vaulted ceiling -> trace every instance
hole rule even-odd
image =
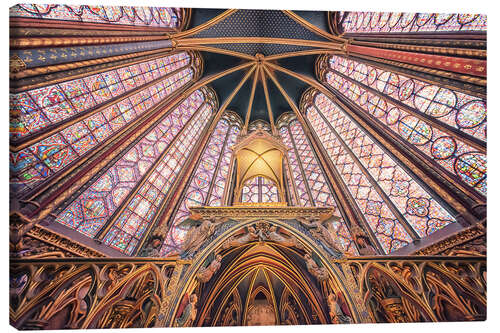
[[[277,119],[282,113],[293,110],[278,85],[283,89],[293,103],[298,106],[302,93],[310,86],[304,81],[286,74],[269,66],[260,66],[265,62],[282,67],[309,79],[315,79],[314,64],[318,55],[340,49],[342,40],[328,33],[327,12],[321,12],[273,10],[237,10],[193,9],[190,25],[186,31],[177,34],[179,48],[199,50],[204,58],[204,78],[248,62],[254,62],[258,64],[251,76],[246,78],[238,92],[231,98],[232,90],[244,79],[248,69],[238,71],[222,76],[210,84],[216,91],[221,104],[228,102],[227,109],[236,112],[250,123],[258,119],[270,122]]]

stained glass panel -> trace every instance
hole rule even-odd
[[[61,83],[16,94],[12,94],[10,104],[12,116],[10,135],[13,139],[33,134],[50,125],[54,125],[73,116],[83,113],[131,90],[140,87],[154,79],[161,77],[178,69],[189,65],[190,57],[188,53],[183,52],[155,59],[78,79],[67,81]]]
[[[282,138],[285,145],[289,148],[288,153],[288,159],[290,166],[294,184],[298,195],[299,205],[304,206],[313,206],[313,204],[307,190],[306,186],[307,186],[302,174],[301,169],[300,162],[295,153],[294,148],[290,134],[287,126],[280,127],[280,134]]]
[[[367,221],[378,238],[385,251],[391,252],[412,240],[403,228],[389,205],[395,207],[405,220],[416,232],[421,237],[428,235],[454,221],[453,217],[442,207],[356,124],[335,104],[324,95],[320,93],[315,98],[315,107],[308,107],[307,116],[338,171],[342,177],[365,217]],[[374,184],[378,185],[379,191]],[[322,115],[317,111],[321,110]]]
[[[229,173],[232,151],[231,149],[236,142],[236,138],[240,131],[240,127],[235,125],[230,128],[228,135],[226,144],[224,148],[223,154],[220,159],[219,166],[217,170],[214,186],[212,193],[210,194],[210,198],[208,202],[208,206],[222,206],[223,201],[223,197],[224,190],[230,178]]]
[[[467,184],[471,186],[484,195],[487,193],[486,180],[487,173],[486,164],[486,155],[465,143],[458,137],[437,128],[431,123],[422,118],[418,118],[391,102],[387,102],[374,93],[358,84],[351,82],[335,72],[329,72],[325,75],[327,83],[395,133],[411,144],[415,148],[422,152],[449,172],[457,176]],[[456,119],[453,123],[447,122],[447,124],[459,127],[458,123],[463,125],[476,124],[476,127],[459,128],[469,134],[473,134],[480,139],[486,139],[486,128],[485,111],[483,101],[461,93],[453,92],[452,96],[459,96],[459,102],[455,103],[458,107],[448,112],[447,119]],[[357,71],[364,64],[357,64],[344,58],[335,58],[330,63],[333,68],[350,76]],[[392,97],[413,95],[415,100],[422,97],[417,94],[413,94],[414,88],[419,82],[413,79],[411,84],[406,84],[408,80],[399,86],[399,92],[395,91]],[[468,168],[462,168],[460,162],[462,156],[468,156],[471,154],[475,156],[475,177],[468,177]],[[445,94],[436,94],[440,88],[434,86],[434,97],[438,97],[439,101],[443,101]],[[373,86],[377,83],[376,73],[372,82],[368,78],[361,82]],[[452,104],[446,102],[441,102],[441,109]],[[435,116],[440,111],[436,108],[432,111]],[[377,72],[373,67],[369,72]],[[481,104],[479,111],[476,102]],[[464,113],[464,108],[471,110]]]
[[[332,193],[328,185],[323,172],[313,152],[311,145],[307,139],[302,127],[297,120],[292,120],[288,125],[281,128],[280,133],[285,144],[289,149],[288,153],[290,161],[295,161],[295,164],[290,163],[291,167],[294,171],[294,179],[302,180],[302,177],[299,178],[295,177],[296,174],[305,175],[306,183],[299,183],[298,189],[300,185],[307,186],[312,196],[312,201],[308,206],[321,206],[336,207],[336,215],[341,215]],[[331,223],[332,230],[338,245],[344,251],[352,255],[356,255],[357,251],[355,247],[350,233],[342,217],[340,221],[336,221]],[[302,193],[303,189],[298,193]],[[307,206],[307,204],[302,205]]]
[[[158,212],[171,187],[177,178],[182,167],[187,160],[199,137],[211,117],[213,109],[211,104],[206,103],[200,109],[182,131],[179,136],[160,158],[159,161],[154,163],[154,167],[148,173],[144,175],[145,179],[140,186],[137,192],[118,216],[113,225],[104,238],[104,243],[128,255],[132,254],[147,228],[150,224]],[[199,200],[197,193],[191,193],[194,200]]]
[[[239,126],[233,125],[226,119],[222,118],[218,123],[208,142],[198,165],[193,173],[193,177],[185,189],[184,194],[180,201],[180,205],[170,223],[171,225],[168,236],[165,241],[160,251],[160,256],[166,256],[175,251],[179,250],[187,230],[185,230],[177,225],[186,219],[190,215],[189,207],[206,205],[213,206],[222,206],[222,195],[227,182],[227,168],[230,162],[231,148],[236,141],[236,137],[240,130]]]
[[[486,31],[486,15],[478,14],[442,14],[432,13],[428,14],[422,13],[407,13],[353,12],[345,12],[341,18],[342,26],[344,33],[382,33],[427,32],[431,32],[476,31]]]
[[[42,19],[61,20],[111,24],[158,27],[177,28],[180,23],[180,12],[179,8],[158,7],[134,7],[112,6],[63,5],[18,4],[10,8],[10,17],[26,17]]]
[[[376,90],[382,94],[387,95],[404,104],[443,123],[454,127],[465,133],[483,141],[486,141],[486,100],[452,90],[428,84],[422,81],[386,71],[348,59],[336,56],[332,56],[329,61],[330,68]],[[383,105],[374,105],[373,108],[383,109]],[[386,104],[385,100],[377,98],[381,103]],[[367,98],[369,102],[374,98]],[[360,91],[365,92],[360,86]],[[371,94],[372,97],[377,94]]]
[[[279,196],[278,189],[274,182],[271,181],[264,177],[257,176],[245,182],[242,187],[241,202],[244,203],[264,203],[279,202]]]
[[[260,199],[259,192],[260,194],[260,180],[259,182],[260,177],[255,177],[250,180],[249,180],[243,185],[242,189],[241,202],[246,203],[257,203],[261,202]]]
[[[56,221],[73,228],[90,237],[94,237],[107,220],[116,210],[124,199],[158,158],[172,142],[174,138],[181,130],[195,112],[203,104],[204,96],[202,92],[198,90],[190,95],[187,99],[169,113],[139,141],[124,152],[121,158],[116,162],[83,193],[62,211],[58,215]],[[158,177],[158,183],[165,178]],[[98,203],[98,210],[96,204]]]
[[[191,68],[186,68],[155,84],[152,90],[147,89],[139,92],[87,117],[43,141],[34,144],[16,153],[10,152],[11,183],[18,192],[28,188],[32,188],[38,184],[44,179],[66,166],[77,157],[81,156],[114,133],[118,131],[160,102],[163,98],[182,87],[193,78],[194,73]],[[44,142],[50,142],[54,140],[58,142],[57,149],[76,156],[69,158],[65,158],[66,154],[55,154],[54,146],[45,146]],[[33,151],[51,150],[50,163],[47,154],[38,154]],[[58,165],[57,169],[53,168],[54,164]]]

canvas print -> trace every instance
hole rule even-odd
[[[318,11],[66,5],[60,4],[19,4],[10,8],[10,215],[9,324],[20,330],[335,324],[478,321],[486,320],[486,15],[429,13]]]

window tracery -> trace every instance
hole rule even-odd
[[[56,221],[74,229],[90,237],[94,237],[108,221],[139,181],[146,177],[139,190],[128,204],[126,209],[116,218],[116,222],[105,238],[105,242],[118,249],[128,254],[132,253],[138,240],[153,217],[175,179],[174,175],[188,156],[200,132],[208,120],[214,108],[213,102],[207,99],[203,90],[197,90],[169,113],[138,142],[133,146],[129,147],[120,159],[115,163],[81,195],[59,214]]]
[[[231,147],[235,144],[237,136],[241,129],[241,122],[239,117],[231,113],[225,113],[223,117],[217,124],[208,142],[196,168],[193,173],[191,180],[186,187],[183,196],[181,197],[179,206],[172,216],[170,224],[170,228],[160,252],[160,256],[165,256],[173,251],[178,250],[183,241],[186,231],[177,225],[183,221],[190,215],[189,207],[194,206],[222,206],[224,189],[229,183],[229,179],[228,175],[232,152]]]
[[[410,113],[395,102],[391,102],[382,96],[387,95],[418,112],[429,116],[446,125],[455,127],[467,136],[471,136],[482,141],[486,141],[486,100],[429,84],[390,72],[384,72],[377,68],[340,57],[334,56],[329,61],[330,70],[325,74],[325,82],[338,91],[399,136],[431,159],[438,165],[460,179],[483,195],[487,193],[486,178],[487,174],[486,159],[486,154],[464,142],[461,136],[436,125],[425,118]],[[380,94],[370,91],[366,86],[377,90]],[[351,81],[341,75],[346,75]]]
[[[98,6],[76,5],[50,5],[28,4],[19,4],[10,8],[10,17],[25,17],[52,20],[62,20],[95,23],[101,23],[122,25],[178,28],[181,22],[181,12],[179,8],[157,7],[143,7],[137,6],[133,7],[121,6]]]
[[[451,223],[456,222],[454,218],[430,195],[392,158],[375,142],[339,107],[322,93],[316,93],[311,105],[306,108],[306,115],[338,172],[341,176],[355,201],[384,249],[388,253],[408,244],[416,237],[410,233],[415,233],[420,237],[426,236]]]
[[[280,200],[278,190],[278,188],[275,183],[264,177],[258,176],[253,178],[246,181],[242,187],[242,191],[241,200],[242,203],[264,203],[279,202]]]
[[[427,13],[401,13],[379,12],[340,12],[339,20],[345,33],[394,33],[417,32],[444,32],[467,31],[486,31],[486,15],[478,14],[449,14]]]
[[[76,160],[152,108],[160,103],[163,99],[193,80],[195,72],[189,65],[193,58],[187,53],[183,52],[142,63],[46,87],[25,92],[11,96],[11,112],[17,119],[11,129],[11,137],[18,138],[37,133],[48,125],[59,124],[72,117],[89,112],[88,116],[44,139],[34,143],[18,152],[10,152],[11,183],[19,191],[33,188],[47,178],[58,172]],[[92,111],[107,101],[146,83],[151,79],[166,77],[148,88],[143,89],[97,112]]]
[[[288,157],[295,187],[298,193],[301,206],[324,206],[335,207],[337,210],[336,214],[341,215],[337,204],[323,172],[320,166],[301,125],[295,118],[287,124],[280,127],[279,131],[285,145],[289,148],[288,153]],[[352,237],[342,217],[340,221],[331,222],[335,237],[343,251],[355,255],[357,251],[353,243]]]

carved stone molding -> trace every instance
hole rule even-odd
[[[456,247],[464,245],[464,244],[475,240],[481,237],[486,235],[486,231],[485,222],[480,223],[472,226],[448,237],[429,246],[419,250],[415,251],[414,255],[431,255],[444,254],[449,251]],[[483,245],[486,246],[486,239]]]
[[[70,239],[60,234],[54,232],[50,230],[39,225],[35,225],[28,233],[27,235],[35,239],[39,240],[55,247],[71,253],[76,256],[89,258],[96,257],[107,257],[106,255],[98,251],[91,249],[80,243]]]
[[[250,205],[219,207],[191,207],[190,210],[193,214],[198,214],[205,218],[225,217],[238,218],[269,218],[290,219],[298,217],[318,217],[334,213],[335,209],[331,207],[290,207],[277,204],[269,205],[260,203],[254,207]]]

